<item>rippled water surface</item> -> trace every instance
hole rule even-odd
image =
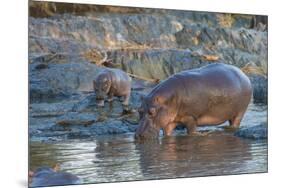
[[[229,133],[222,131],[219,128],[207,136],[196,137],[188,136],[181,132],[176,133],[170,137],[163,137],[158,140],[142,143],[136,143],[133,138],[133,134],[121,135],[100,136],[91,140],[75,140],[49,143],[35,142],[30,142],[30,165],[31,169],[45,165],[52,166],[56,163],[60,163],[62,170],[72,173],[80,177],[86,183],[110,182],[136,180],[167,178],[233,174],[263,172],[267,172],[267,140],[252,140],[236,137]],[[266,121],[267,111],[265,107],[251,105],[241,126],[249,126],[253,124]]]

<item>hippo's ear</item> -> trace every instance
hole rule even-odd
[[[156,115],[156,108],[155,107],[151,107],[149,110],[149,115],[154,116]]]

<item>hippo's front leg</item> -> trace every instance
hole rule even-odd
[[[124,101],[122,102],[123,110],[123,114],[129,113],[130,112],[129,105],[130,93],[128,93],[128,94],[124,96]]]
[[[195,118],[191,116],[188,116],[183,119],[185,120],[181,122],[184,123],[186,126],[188,130],[188,134],[194,136],[205,136],[209,134],[208,132],[206,133],[201,133],[196,130],[197,126],[198,125],[196,120]]]
[[[108,99],[107,100],[108,102],[112,102],[113,100],[113,93],[110,92],[108,95]]]
[[[174,129],[177,125],[176,123],[169,123],[164,129],[164,135],[166,136],[170,136],[172,133]]]
[[[184,117],[181,121],[185,126],[186,124],[186,126],[188,130],[188,134],[191,135],[197,135],[201,133],[197,132],[196,127],[197,129],[197,122],[194,117],[190,116],[188,116]]]

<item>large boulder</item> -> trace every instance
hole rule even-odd
[[[122,69],[127,72],[144,77],[149,78],[164,79],[171,75],[184,70],[196,68],[206,65],[212,62],[204,61],[198,56],[194,56],[192,52],[188,49],[184,50],[176,49],[155,49],[137,50],[131,49],[133,50],[115,50],[110,53],[110,58],[111,56],[115,63],[122,65]]]
[[[250,79],[253,87],[253,97],[254,103],[262,103],[267,104],[268,100],[268,80],[265,76],[252,74],[252,75],[249,76]]]
[[[256,66],[261,66],[267,63],[267,33],[254,30],[249,30],[241,28],[232,28],[210,27],[206,25],[200,23],[196,24],[185,25],[183,29],[175,34],[176,39],[177,43],[180,48],[188,48],[194,50],[201,51],[204,53],[218,54],[226,63],[234,65],[240,67],[244,67],[247,63],[251,62],[255,62]]]
[[[61,63],[63,64],[57,63],[49,64],[43,69],[38,69],[35,67],[40,66],[36,63],[32,63],[30,66],[29,75],[29,85],[30,101],[32,102],[41,101],[45,101],[49,99],[59,99],[72,96],[72,94],[83,91],[92,91],[93,89],[92,83],[99,69],[95,65],[88,63],[83,63],[77,62],[79,63]]]

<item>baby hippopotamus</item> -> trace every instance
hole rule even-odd
[[[131,79],[124,71],[117,69],[106,68],[99,73],[93,83],[96,96],[97,105],[100,106],[104,106],[104,101],[107,96],[108,96],[108,102],[112,101],[114,96],[120,97],[124,97],[123,103],[123,111],[128,113],[129,109],[128,108],[131,90]]]
[[[180,72],[171,76],[161,83],[156,86],[143,100],[140,109],[139,107],[140,121],[139,126],[136,131],[135,137],[140,138],[157,137],[161,128],[163,130],[165,135],[171,135],[173,130],[178,124],[182,124],[186,126],[189,134],[199,134],[196,130],[196,126],[211,125],[219,125],[229,120],[230,128],[238,128],[252,96],[252,88],[249,78],[239,69],[231,65],[227,65],[222,63],[215,63],[197,69],[189,70]]]
[[[30,178],[31,178],[29,187],[55,186],[70,185],[75,185],[80,184],[83,182],[78,177],[72,174],[65,172],[59,172],[55,169],[48,167],[40,167],[34,172],[30,172]]]

